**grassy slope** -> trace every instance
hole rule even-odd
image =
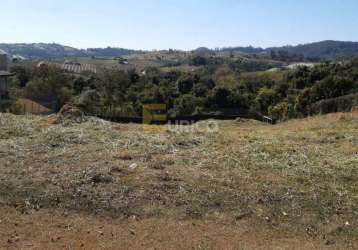
[[[219,133],[195,132],[171,132],[161,128],[156,132],[143,132],[141,125],[113,124],[94,119],[88,122],[71,126],[53,125],[44,117],[0,114],[0,204],[24,212],[34,209],[67,209],[122,218],[136,217],[142,220],[157,218],[167,218],[179,220],[220,221],[245,221],[259,227],[263,226],[305,235],[325,241],[330,239],[350,245],[358,233],[358,113],[338,114],[293,121],[272,126],[251,121],[243,122],[219,122]],[[138,165],[135,169],[129,168],[134,163]],[[208,122],[201,122],[200,126],[205,127]]]

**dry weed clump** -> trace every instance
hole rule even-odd
[[[9,139],[15,137],[21,137],[30,136],[36,133],[40,128],[38,128],[38,127],[34,125],[40,122],[41,118],[32,115],[18,116],[6,113],[0,113],[0,139]]]
[[[73,123],[82,123],[86,121],[86,118],[83,112],[78,108],[68,104],[65,104],[58,113],[53,121],[54,124],[57,124],[70,125]]]

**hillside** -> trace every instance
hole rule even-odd
[[[27,44],[21,43],[23,44],[0,44],[0,49],[6,52],[11,55],[16,55],[24,57],[28,59],[50,59],[52,58],[61,59],[65,57],[92,57],[90,56],[99,57],[107,57],[105,56],[114,57],[119,56],[128,55],[136,51],[133,50],[129,50],[121,48],[108,48],[82,49],[78,49],[71,47],[53,43],[51,44],[41,43]]]
[[[265,49],[261,48],[256,48],[251,46],[247,47],[239,47],[225,48],[220,51],[224,51],[237,52],[247,54],[271,54],[273,51],[277,53],[287,53],[290,55],[302,55],[306,60],[311,61],[328,60],[332,60],[342,58],[349,58],[358,56],[358,42],[334,41],[321,41],[319,42],[311,43],[294,46],[270,47]]]
[[[214,133],[205,130],[209,122],[202,122],[195,126],[177,130],[156,126],[144,131],[141,125],[109,123],[93,118],[82,124],[53,124],[51,117],[0,115],[1,128],[0,133],[0,248],[77,248],[96,249],[100,248],[133,249],[156,247],[160,249],[234,249],[239,245],[246,249],[358,249],[358,225],[358,173],[356,167],[358,163],[358,113],[338,113],[325,116],[292,121],[272,126],[248,120],[215,122],[220,130]],[[171,239],[178,237],[180,241],[173,245]],[[38,230],[47,232],[42,235]]]
[[[292,54],[300,54],[305,55],[303,56],[307,58],[318,59],[328,59],[330,60],[340,58],[350,57],[354,57],[358,56],[358,42],[331,41],[323,41],[319,42],[306,44],[296,46],[292,46],[271,48],[270,48],[265,51],[272,51],[270,50],[279,51],[286,51]]]
[[[307,60],[314,61],[325,59],[329,59],[330,60],[345,57],[353,57],[358,56],[358,42],[332,41],[322,41],[320,42],[312,43],[294,46],[275,47],[263,49],[264,48],[256,48],[251,46],[247,47],[239,47],[225,48],[218,50],[213,50],[203,47],[193,50],[194,53],[203,54],[219,54],[222,52],[235,52],[245,54],[269,54],[273,51],[278,52],[286,52],[292,55],[303,55]],[[105,48],[100,48],[78,49],[71,47],[58,44],[35,43],[33,44],[0,44],[0,49],[5,51],[11,55],[18,55],[30,59],[42,59],[72,57],[113,57],[129,55],[135,53],[143,53],[141,51],[119,48],[113,48],[109,47]]]

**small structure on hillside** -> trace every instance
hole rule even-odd
[[[0,112],[5,110],[4,106],[9,102],[8,82],[8,78],[12,75],[9,71],[8,73],[8,55],[4,52],[0,50]]]
[[[23,61],[27,59],[26,58],[20,55],[13,55],[11,61],[12,59],[12,63],[18,63]]]
[[[36,68],[37,66],[37,68],[48,67],[48,63],[47,63],[44,61],[40,61],[39,63],[38,61]]]

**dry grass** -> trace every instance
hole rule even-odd
[[[218,121],[220,129],[218,133],[162,130],[158,133],[145,133],[140,125],[113,124],[93,118],[84,123],[65,126],[51,124],[46,117],[0,114],[0,204],[13,207],[22,212],[45,209],[63,209],[122,218],[136,217],[142,220],[153,218],[168,218],[172,220],[227,221],[231,224],[241,220],[256,225],[295,233],[329,243],[333,241],[350,245],[358,235],[358,113],[330,115],[293,121],[271,126],[252,121],[241,123],[233,121]],[[201,122],[199,126],[205,127],[208,122]]]

